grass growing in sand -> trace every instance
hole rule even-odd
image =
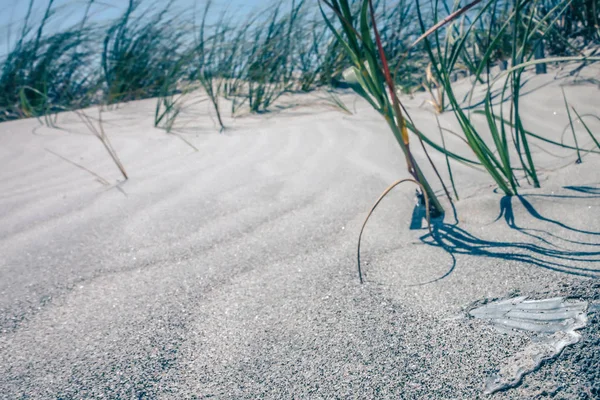
[[[421,187],[426,197],[431,203],[433,211],[439,215],[443,214],[444,210],[414,157],[411,151],[406,120],[390,70],[389,63],[384,49],[375,18],[375,11],[372,0],[363,0],[361,6],[357,24],[351,9],[350,3],[346,0],[323,1],[335,14],[340,23],[344,36],[338,32],[322,9],[324,19],[338,41],[342,43],[349,57],[352,61],[352,66],[344,72],[344,78],[350,84],[354,91],[370,103],[373,108],[384,117],[404,154],[409,172]]]
[[[151,97],[167,98],[190,87],[204,86],[214,104],[220,96],[232,100],[234,111],[264,112],[269,110],[282,94],[298,91],[309,91],[343,80],[342,72],[353,63],[344,48],[324,22],[315,0],[281,1],[250,14],[219,11],[210,1],[199,2],[193,13],[174,0],[158,5],[147,0],[128,0],[120,16],[108,21],[93,19],[103,6],[99,1],[87,0],[82,20],[62,29],[51,28],[63,15],[64,10],[52,0],[46,2],[42,17],[34,17],[38,2],[30,0],[24,20],[5,29],[17,35],[8,52],[0,58],[0,121],[75,109],[94,104],[109,104]],[[372,2],[373,18],[366,21],[369,26],[375,21],[395,89],[399,92],[410,93],[428,88],[439,112],[452,106],[447,97],[447,89],[459,76],[472,75],[479,84],[486,80],[481,75],[489,65],[509,60],[513,66],[528,60],[541,40],[551,56],[578,56],[583,48],[599,41],[597,1],[581,0],[493,0],[481,1],[467,13],[434,31],[431,41],[434,57],[427,51],[427,41],[414,45],[423,28],[431,28],[462,5],[446,1],[379,0]],[[348,1],[350,16],[358,18],[361,1]],[[518,90],[519,70],[511,73],[511,91]],[[168,100],[163,109],[174,111]],[[510,47],[517,39],[518,47]],[[328,10],[328,19],[335,16]]]
[[[363,223],[359,237],[357,255],[359,278],[363,282],[360,261],[361,237],[368,219],[382,199],[396,186],[406,181],[412,181],[420,187],[429,222],[430,211],[441,216],[444,211],[437,197],[413,156],[410,148],[409,129],[420,139],[444,154],[454,194],[458,197],[449,159],[478,165],[486,171],[507,196],[517,194],[522,174],[535,187],[540,187],[540,181],[529,143],[530,133],[524,127],[520,105],[523,72],[530,66],[537,66],[537,72],[545,73],[546,62],[600,61],[600,58],[582,55],[544,58],[543,43],[553,33],[568,43],[567,35],[557,31],[556,27],[560,19],[581,17],[565,13],[576,4],[571,0],[548,2],[517,0],[511,3],[498,0],[474,0],[463,6],[457,1],[451,9],[446,1],[432,0],[427,15],[419,1],[415,2],[421,34],[408,48],[414,47],[421,42],[429,61],[425,74],[424,88],[432,95],[432,104],[436,113],[443,113],[449,106],[459,123],[463,135],[461,138],[474,154],[477,161],[468,160],[448,150],[445,144],[444,133],[440,127],[442,145],[437,145],[414,125],[399,99],[396,84],[400,64],[391,70],[378,25],[376,9],[373,0],[364,0],[352,3],[347,0],[319,0],[323,18],[339,43],[343,45],[352,64],[344,73],[344,77],[354,91],[366,100],[386,121],[403,151],[412,180],[401,180],[391,185],[377,200]],[[471,105],[477,84],[487,88],[483,101],[484,109],[479,111],[486,117],[488,131],[481,131],[471,118]],[[462,102],[453,89],[458,71],[471,76],[472,87]],[[503,65],[508,54],[511,68],[494,76],[491,71],[493,64],[499,62]],[[565,100],[579,163],[581,156],[566,96]],[[452,202],[450,195],[429,155],[423,145],[426,157],[440,180],[448,198]],[[322,8],[323,4],[331,11],[338,22],[338,29]],[[494,91],[500,86],[500,102],[493,104]],[[584,36],[589,39],[594,33],[586,30]],[[505,120],[505,109],[508,105],[510,115]]]
[[[523,73],[527,67],[544,62],[544,60],[533,60],[543,42],[551,33],[556,34],[556,25],[575,2],[567,0],[546,3],[543,8],[540,1],[517,0],[511,3],[491,0],[481,2],[480,8],[474,8],[469,14],[465,13],[461,18],[450,21],[443,31],[437,30],[423,41],[440,85],[459,123],[468,145],[484,168],[506,195],[516,194],[520,185],[519,173],[524,172],[524,177],[535,187],[541,186],[529,143],[530,136],[524,126],[520,109],[520,98]],[[487,84],[483,112],[487,120],[488,132],[483,132],[475,127],[470,115],[470,107],[466,107],[454,92],[452,77],[460,61],[473,76],[473,85],[468,95],[470,105],[477,83]],[[490,73],[494,55],[502,61],[509,54],[511,68],[495,77]],[[495,85],[501,85],[500,105],[498,120],[493,104]],[[553,57],[552,62],[570,61],[599,60],[593,57]],[[422,32],[426,31],[427,27],[421,7],[416,5]],[[440,2],[436,0],[431,6],[436,24],[439,19]],[[509,109],[508,121],[504,118],[507,104]],[[445,9],[451,15],[458,11]],[[444,149],[440,149],[448,156],[454,157]],[[491,136],[492,144],[487,140],[487,135]],[[517,166],[514,159],[518,160]]]
[[[306,92],[325,87],[334,105],[349,111],[329,88],[345,81],[383,115],[402,149],[411,175],[422,185],[435,213],[442,213],[442,206],[411,152],[408,131],[412,131],[420,143],[444,154],[456,194],[449,160],[483,168],[505,194],[516,194],[524,179],[537,188],[541,183],[529,141],[542,140],[581,152],[589,151],[551,141],[524,126],[520,100],[524,71],[543,64],[580,63],[579,69],[598,60],[600,7],[597,0],[477,0],[467,2],[390,0],[364,1],[334,0],[304,0],[280,1],[254,13],[241,15],[215,9],[211,1],[199,2],[192,13],[175,0],[159,5],[146,1],[128,0],[120,16],[105,22],[92,18],[102,5],[94,0],[87,0],[81,20],[64,29],[49,29],[62,12],[53,0],[46,1],[41,16],[35,17],[36,1],[30,0],[24,20],[14,30],[17,36],[8,53],[0,58],[0,121],[37,116],[45,124],[54,126],[58,112],[153,97],[157,98],[153,125],[172,132],[182,111],[200,89],[211,107],[220,130],[225,128],[223,112],[232,114],[268,112],[285,93]],[[459,134],[471,151],[473,158],[455,153],[446,148],[445,132],[424,132],[418,129],[403,108],[399,94],[427,90],[436,113],[453,112],[462,130]],[[466,96],[455,91],[455,81],[467,75],[473,86]],[[481,103],[473,105],[475,88],[488,87]],[[476,126],[473,115],[485,115],[486,130]],[[223,110],[221,99],[229,100],[232,110]],[[597,145],[595,136],[586,126],[587,131]]]

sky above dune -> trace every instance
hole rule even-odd
[[[21,29],[29,6],[29,0],[0,0],[0,56],[7,53],[8,49],[12,48]],[[59,31],[79,23],[84,15],[88,2],[87,0],[55,0],[53,5],[56,15],[47,26],[46,32]],[[249,14],[253,11],[273,4],[276,0],[212,0],[212,15],[219,16],[224,10],[239,15]],[[116,18],[124,12],[128,4],[128,0],[96,0],[89,12],[95,22],[102,22]],[[175,0],[173,11],[185,15],[196,11],[199,15],[206,4],[206,0]],[[34,22],[42,19],[49,0],[34,0],[31,18]],[[144,0],[141,7],[161,9],[167,1],[155,0]]]

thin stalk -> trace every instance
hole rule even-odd
[[[443,148],[444,149],[443,153],[445,157],[446,163],[451,184],[456,200],[459,201],[459,196],[456,187],[454,179],[450,162],[450,158],[447,150],[446,149],[445,139],[442,130],[439,118],[436,113],[435,116],[441,139]]]
[[[578,113],[574,107],[572,107],[573,110],[577,116],[578,119],[582,124],[598,148],[599,150],[600,148],[600,143],[593,134],[589,128],[585,123],[582,118]]]
[[[578,164],[582,163],[582,160],[580,152],[576,134],[568,104],[564,88],[561,87],[561,89],[563,96],[565,107],[567,111],[567,114],[575,145],[577,153],[577,157],[576,164]]]

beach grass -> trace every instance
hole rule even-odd
[[[377,26],[374,7],[372,0],[364,0],[360,5],[360,11],[357,19],[353,14],[350,3],[346,0],[321,1],[333,12],[341,27],[340,33],[321,7],[323,18],[338,41],[342,44],[352,62],[352,66],[344,72],[344,77],[350,84],[353,90],[367,101],[386,121],[404,154],[408,170],[414,179],[423,189],[422,194],[431,205],[433,209],[434,215],[442,215],[444,210],[435,193],[423,173],[411,151],[405,113],[404,108],[399,99],[391,73],[389,64]]]
[[[202,86],[210,97],[218,116],[222,113],[217,100],[221,96],[232,100],[232,111],[266,112],[285,93],[299,91],[307,92],[323,86],[335,85],[342,80],[342,72],[352,63],[343,47],[324,23],[315,1],[305,0],[281,1],[270,7],[245,15],[219,11],[205,1],[199,27],[195,22],[196,12],[192,17],[173,0],[158,7],[145,1],[128,0],[121,14],[113,20],[99,22],[93,18],[98,2],[87,0],[82,20],[63,29],[48,29],[61,15],[62,8],[49,0],[41,17],[34,18],[34,1],[30,0],[24,20],[20,22],[16,40],[5,55],[0,58],[0,121],[35,116],[97,104],[112,104],[151,97],[167,98],[180,91],[183,83],[193,87]],[[408,93],[423,90],[431,91],[435,111],[442,112],[453,106],[447,97],[447,88],[461,76],[472,75],[474,83],[484,83],[486,66],[506,62],[516,65],[529,60],[541,42],[552,56],[581,56],[582,48],[600,42],[597,20],[600,13],[589,0],[485,0],[429,37],[434,52],[432,60],[425,42],[415,47],[414,42],[424,28],[430,28],[461,7],[445,1],[380,0],[373,2],[374,21],[379,28],[380,39],[397,92]],[[521,128],[517,92],[514,114],[519,145],[523,147],[523,163],[529,177],[536,183],[535,165],[527,156],[527,136]],[[511,73],[507,95],[514,95],[520,88],[521,69]],[[167,99],[163,104],[164,117],[177,115]],[[357,16],[358,2],[349,2],[353,18]],[[431,4],[426,13],[422,9]]]
[[[512,3],[495,0],[471,2],[473,9],[450,22],[443,28],[424,38],[423,42],[441,89],[460,125],[467,143],[479,162],[505,194],[512,195],[517,193],[521,178],[520,173],[524,171],[524,178],[535,187],[540,187],[540,181],[529,143],[529,134],[524,126],[520,104],[523,73],[527,67],[548,62],[573,61],[571,57],[538,58],[540,45],[550,32],[557,34],[556,25],[565,12],[574,2],[567,0],[546,4],[548,8],[540,8],[539,1],[517,0]],[[488,131],[476,128],[469,111],[470,107],[462,102],[453,89],[453,76],[461,61],[472,76],[473,86],[468,96],[470,104],[477,83],[487,84],[483,113],[486,118]],[[431,3],[431,13],[434,25],[445,21],[440,16],[440,10],[445,10],[448,15],[455,15],[465,9],[451,10],[437,0]],[[509,54],[511,68],[495,77],[490,72],[493,63],[503,62]],[[492,102],[494,84],[500,84],[502,88],[497,112]],[[422,32],[426,33],[428,26],[423,11],[418,1],[417,12]],[[508,104],[508,124],[505,118],[505,104]],[[447,155],[453,157],[446,149],[438,149]],[[443,109],[443,102],[437,109]]]
[[[535,67],[567,62],[580,65],[573,73],[598,60],[600,7],[592,0],[476,0],[467,2],[390,0],[369,1],[327,0],[303,0],[281,1],[242,16],[230,11],[218,11],[209,0],[203,3],[199,13],[179,8],[176,0],[157,6],[143,0],[128,0],[119,17],[103,22],[93,18],[98,2],[87,0],[81,20],[62,29],[51,28],[63,10],[50,0],[40,15],[34,14],[35,2],[30,0],[24,20],[17,25],[15,42],[0,59],[0,121],[29,117],[38,117],[43,124],[54,126],[58,112],[156,97],[154,125],[171,133],[192,92],[202,90],[213,108],[220,131],[225,129],[221,99],[229,99],[231,115],[269,112],[284,94],[324,89],[338,109],[349,112],[333,91],[341,84],[350,85],[384,117],[404,153],[410,173],[424,188],[435,211],[442,212],[440,204],[412,155],[407,131],[412,131],[423,146],[443,153],[448,168],[451,161],[482,167],[505,194],[516,194],[524,179],[536,188],[541,184],[529,140],[540,140],[580,152],[579,145],[564,145],[527,129],[521,105],[524,72]],[[399,94],[428,90],[435,113],[452,112],[461,127],[459,134],[473,156],[447,149],[444,134],[420,131],[404,110]],[[473,85],[466,97],[455,92],[455,81],[466,76]],[[474,88],[487,87],[487,93],[476,108],[473,103]],[[483,129],[473,121],[476,114],[483,114],[487,123]],[[448,171],[456,195],[453,173]],[[572,122],[571,108],[564,102]]]

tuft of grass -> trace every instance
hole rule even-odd
[[[149,15],[149,9],[136,16],[140,1],[129,0],[127,8],[121,17],[109,26],[103,40],[101,56],[101,63],[103,75],[105,96],[104,102],[109,104],[151,97],[156,97],[161,95],[169,79],[173,82],[173,77],[168,75],[165,71],[178,71],[177,65],[179,60],[178,52],[183,45],[184,32],[174,30],[176,18],[169,15],[169,10],[174,0],[169,1],[162,10],[153,15]]]
[[[220,133],[226,129],[222,119],[219,104],[219,96],[223,82],[223,76],[219,76],[220,64],[218,55],[222,47],[220,47],[225,40],[227,29],[224,24],[224,20],[225,14],[222,14],[220,21],[217,24],[217,30],[213,33],[212,38],[207,39],[205,35],[206,21],[211,5],[211,1],[207,1],[202,20],[198,43],[196,47],[200,66],[192,77],[198,80],[208,96],[215,111],[220,128]]]
[[[257,27],[253,34],[254,38],[247,71],[248,91],[247,98],[250,111],[256,113],[265,111],[281,96],[292,89],[294,83],[293,79],[295,70],[292,56],[296,50],[294,37],[305,0],[292,0],[290,13],[282,15],[283,2],[278,3],[270,15],[265,27],[261,26]]]
[[[407,125],[391,74],[389,65],[377,26],[373,4],[371,0],[363,0],[360,4],[360,10],[356,19],[347,0],[321,0],[320,5],[323,18],[337,39],[344,47],[353,65],[344,72],[344,77],[354,91],[366,100],[379,113],[384,117],[404,154],[409,172],[418,183],[423,187],[423,195],[431,205],[434,215],[442,215],[444,211],[436,195],[421,170],[412,154],[410,147]],[[337,30],[321,6],[321,2],[327,5],[333,12],[341,26],[344,37]]]
[[[546,38],[572,0],[554,1],[548,11],[542,11],[533,0],[515,0],[511,3],[498,0],[472,1],[467,6],[453,10],[436,0],[432,4],[433,28],[428,30],[422,7],[417,1],[417,14],[422,33],[420,38],[429,57],[433,70],[460,125],[467,142],[477,159],[506,195],[517,194],[519,174],[521,170],[534,187],[540,187],[539,179],[529,143],[530,132],[525,129],[520,110],[520,98],[523,71],[528,67],[542,63],[592,59],[583,57],[551,57],[546,59],[534,60],[536,47]],[[471,119],[470,113],[458,99],[452,87],[453,75],[460,64],[465,65],[473,76],[473,86],[467,97],[470,104],[477,82],[487,82],[487,92],[484,98],[484,110],[479,111],[485,115],[489,132],[484,132],[476,128]],[[510,115],[506,119],[502,105],[497,116],[492,104],[492,87],[501,80],[500,104],[509,103]],[[493,79],[490,70],[495,57],[505,57],[510,53],[511,67]],[[440,20],[439,11],[444,8],[449,16]],[[453,158],[457,158],[439,146],[435,148]],[[515,165],[510,155],[516,155],[521,166]],[[492,145],[487,143],[485,136],[491,134]],[[459,15],[460,19],[450,19]],[[482,48],[479,43],[486,44]]]
[[[496,127],[492,117],[491,100],[489,93],[486,97],[486,114],[499,157],[485,142],[481,135],[474,126],[469,117],[463,110],[452,88],[452,76],[455,66],[461,55],[465,51],[467,39],[473,24],[462,31],[460,35],[454,39],[452,45],[449,40],[443,40],[439,29],[428,35],[420,5],[416,4],[419,20],[423,34],[424,47],[429,55],[433,69],[438,77],[454,113],[462,129],[468,144],[481,164],[488,172],[504,192],[509,195],[513,194],[516,187],[516,179],[510,166],[510,160],[507,149],[505,136],[500,136]],[[439,1],[433,2],[435,27],[448,22],[449,24],[445,31],[456,32],[455,27],[456,21],[451,22],[446,20],[438,21],[438,15]],[[482,16],[485,10],[492,2],[488,2],[484,9],[475,16],[475,21]],[[459,15],[460,9],[450,15]]]
[[[23,117],[39,117],[65,110],[71,108],[74,104],[79,107],[87,106],[92,102],[90,86],[93,86],[94,72],[88,67],[93,56],[93,50],[90,44],[94,33],[85,24],[89,7],[93,0],[89,1],[84,18],[80,24],[57,33],[46,34],[46,27],[55,17],[54,1],[49,1],[46,7],[41,21],[35,30],[32,21],[32,13],[34,1],[30,0],[24,22],[18,38],[14,46],[0,63],[0,122]]]

